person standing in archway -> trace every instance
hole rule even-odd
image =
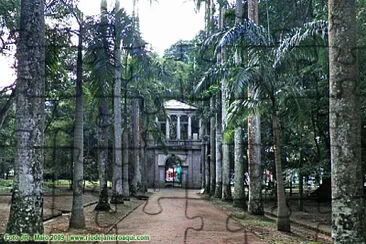
[[[183,183],[181,181],[181,177],[182,169],[179,163],[177,164],[176,173],[176,181],[179,183]]]

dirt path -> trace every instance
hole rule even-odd
[[[247,231],[240,225],[231,219],[221,211],[214,207],[210,202],[203,200],[196,194],[199,190],[169,189],[163,189],[158,192],[153,193],[148,201],[143,205],[138,208],[126,218],[118,224],[118,229],[109,234],[130,235],[150,235],[150,243],[252,243],[264,243],[252,233]]]

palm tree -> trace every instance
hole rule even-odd
[[[215,112],[216,100],[215,95],[212,95],[210,99],[210,160],[209,164],[210,170],[209,168],[210,176],[210,187],[209,187],[207,192],[211,195],[215,195],[216,181],[216,148],[217,150],[216,141],[216,119]],[[213,27],[214,4],[213,0],[206,0],[205,3],[206,6],[205,10],[206,34],[209,35],[213,32]]]
[[[276,70],[272,67],[275,54],[261,48],[271,42],[266,41],[264,29],[255,25],[250,21],[240,26],[236,26],[227,31],[222,38],[218,46],[219,50],[230,43],[240,40],[247,41],[252,44],[248,54],[250,59],[247,67],[242,69],[238,76],[240,82],[231,84],[235,86],[230,90],[239,90],[245,84],[250,92],[247,100],[244,96],[242,101],[238,100],[232,103],[229,116],[229,123],[232,119],[234,114],[245,113],[250,116],[259,112],[257,105],[260,102],[259,97],[269,97],[271,102],[271,109],[273,125],[273,137],[276,169],[277,187],[278,213],[277,224],[278,230],[290,231],[290,225],[287,205],[284,192],[279,140],[278,121],[278,110],[280,107],[277,92],[286,90],[291,93],[291,86],[284,86],[276,74]],[[263,206],[261,198],[257,198],[251,197],[257,206],[262,205],[259,210],[263,211]],[[257,139],[260,135],[258,129],[260,120],[256,119],[255,129],[258,134],[252,139]],[[261,186],[261,179],[257,188],[260,197]],[[242,38],[244,33],[251,33],[247,38]],[[246,107],[248,111],[243,111],[242,107]],[[252,214],[263,214],[260,212],[255,212]],[[247,140],[251,140],[250,133]],[[253,174],[250,180],[253,181]],[[258,170],[260,173],[260,164]],[[261,46],[254,47],[259,44]],[[255,152],[259,154],[260,152]]]
[[[315,62],[320,63],[321,66],[327,58],[324,54],[326,46],[324,38],[327,36],[327,23],[324,21],[313,21],[315,22],[305,23],[303,27],[294,29],[289,36],[284,39],[279,47],[276,51],[276,58],[274,64],[275,70],[279,70],[285,59],[288,63],[298,60],[296,59],[314,60],[314,57],[317,57]],[[288,217],[288,212],[284,198],[285,196],[282,184],[283,183],[279,177],[282,177],[281,163],[276,163],[276,167],[278,212],[277,216],[280,216],[277,221],[278,229],[288,231],[290,230],[290,225]],[[279,130],[278,121],[278,112],[281,106],[281,101],[275,96],[271,95],[272,109],[272,115],[273,135],[275,159],[276,162],[280,162]],[[296,92],[294,88],[288,90],[288,97],[295,97]],[[313,50],[309,50],[309,48],[303,48],[310,46],[318,46]],[[274,95],[275,91],[273,85],[272,88],[267,88],[267,90],[271,90]],[[302,151],[300,148],[300,165],[302,158]],[[276,85],[276,89],[282,89],[280,85]],[[301,105],[297,100],[293,103]],[[274,77],[273,80],[278,80],[278,77]],[[299,87],[296,84],[292,87]],[[301,113],[301,109],[298,109],[299,112]],[[320,55],[324,58],[319,58]],[[300,181],[300,186],[302,183],[300,179]],[[301,173],[300,176],[302,178]]]
[[[228,139],[224,136],[222,136],[222,194],[221,199],[227,201],[232,200],[231,188],[230,181],[230,151],[229,143]],[[225,132],[227,125],[226,121],[227,115],[227,111],[229,104],[229,100],[226,77],[224,76],[221,80],[221,105],[222,133],[226,133]],[[226,3],[220,3],[221,24],[222,29],[224,24],[224,19],[223,15],[225,11]],[[224,48],[222,48],[219,53],[220,57],[220,61],[224,66],[226,59],[226,53]]]
[[[335,243],[364,243],[366,239],[366,225],[365,221],[366,217],[363,193],[363,174],[361,156],[361,140],[360,95],[357,52],[356,23],[356,10],[355,1],[351,0],[346,2],[338,0],[329,0],[329,14],[328,18],[329,24],[329,90],[330,98],[329,109],[332,176],[332,237]]]
[[[207,124],[204,119],[202,121],[201,119],[201,124],[200,128],[201,128],[200,134],[202,142],[201,153],[201,161],[204,168],[205,169],[204,172],[203,176],[205,177],[203,179],[204,183],[204,191],[209,194],[210,192],[210,170],[209,163],[207,155],[208,155],[208,151],[207,130]],[[203,104],[205,103],[204,101]]]
[[[285,192],[283,182],[282,165],[281,161],[280,148],[280,136],[278,122],[278,110],[276,102],[276,98],[272,97],[272,114],[273,146],[275,161],[276,172],[277,186],[277,229],[280,231],[285,231],[290,232],[290,224],[289,211],[287,206]]]
[[[242,144],[243,136],[243,129],[239,127],[234,131],[234,151],[235,167],[234,165],[235,170],[234,181],[234,185],[233,202],[234,206],[239,207],[245,209],[246,207],[245,197],[244,180],[244,173],[243,142]]]
[[[234,131],[234,159],[235,163],[234,168],[235,175],[234,176],[234,191],[233,202],[234,206],[242,208],[246,207],[245,199],[244,180],[244,171],[243,148],[243,142],[242,144],[243,136],[243,130],[240,124]],[[240,25],[243,19],[243,4],[242,0],[236,0],[236,13],[235,24]],[[240,67],[242,62],[241,56],[240,47],[236,51],[236,57],[235,64]]]
[[[82,87],[83,59],[82,55],[83,45],[83,29],[80,24],[79,35],[77,66],[76,95],[75,121],[74,134],[73,165],[73,200],[72,211],[70,221],[70,228],[85,228],[85,220],[83,204],[83,160],[84,158],[83,153],[84,149],[83,144],[83,106]]]
[[[83,144],[84,144],[83,135],[83,95],[82,91],[83,77],[83,58],[82,54],[83,50],[84,28],[83,16],[81,12],[76,7],[75,9],[71,9],[71,11],[77,21],[79,26],[78,41],[77,63],[76,80],[76,89],[75,118],[74,137],[73,160],[73,199],[71,215],[69,226],[72,228],[85,228],[85,219],[83,203],[83,164],[84,158],[83,153],[84,149]],[[65,5],[70,6],[65,3]]]
[[[84,128],[83,123],[83,48],[86,25],[82,12],[78,8],[73,6],[67,2],[61,0],[61,3],[68,9],[75,19],[79,28],[77,36],[78,36],[77,56],[76,71],[76,87],[75,110],[74,140],[74,145],[72,153],[73,161],[73,178],[72,182],[73,196],[71,215],[69,224],[70,228],[75,228],[80,229],[85,228],[85,219],[83,201],[83,183],[84,173],[83,169],[84,159],[84,139],[83,132]]]
[[[131,181],[131,186],[130,190],[132,195],[137,195],[141,194],[142,188],[142,173],[140,153],[140,146],[141,142],[140,137],[141,134],[140,129],[140,102],[138,98],[135,98],[131,100],[132,104],[131,106],[132,114],[131,112],[132,118],[132,128],[133,154],[133,158],[132,162],[133,166],[133,173]]]
[[[279,97],[279,91],[288,94],[295,91],[292,87],[296,86],[296,84],[285,84],[281,83],[275,69],[272,68],[273,60],[274,56],[273,53],[256,50],[250,53],[253,58],[248,67],[243,69],[242,73],[239,76],[239,87],[244,85],[253,91],[253,96],[250,98],[235,101],[230,108],[231,113],[229,116],[230,121],[240,114],[247,114],[248,117],[258,111],[258,105],[262,104],[262,106],[266,104],[265,100],[262,103],[260,99],[270,98],[270,111],[272,115],[273,147],[275,163],[277,184],[277,229],[281,231],[290,231],[290,224],[288,207],[287,207],[284,187],[283,182],[282,166],[280,152],[280,136],[278,116],[282,101]],[[291,94],[291,98],[296,97],[296,94]]]
[[[121,105],[122,101],[121,96],[122,77],[121,72],[121,48],[123,24],[123,12],[120,8],[119,1],[116,1],[115,6],[115,19],[113,36],[114,38],[114,84],[113,95],[114,93],[113,101],[114,123],[113,125],[114,129],[114,133],[113,150],[114,154],[113,161],[114,159],[112,182],[112,192],[111,203],[118,204],[123,202],[123,196],[127,198],[128,194],[126,196],[123,191],[122,168],[122,148],[122,114],[121,116],[122,110]]]
[[[216,158],[215,133],[215,118],[214,114],[215,110],[215,96],[211,96],[210,101],[210,160],[209,165],[210,163],[210,183],[209,192],[207,192],[211,195],[214,195],[215,191],[216,181],[216,176],[215,172],[216,172],[215,166],[216,162]]]
[[[100,188],[99,201],[95,209],[99,211],[108,211],[110,207],[108,200],[108,193],[106,171],[106,167],[108,159],[108,127],[109,123],[108,118],[109,109],[108,108],[108,99],[107,95],[108,93],[107,86],[109,82],[109,55],[109,47],[107,38],[108,30],[108,22],[107,1],[103,0],[101,2],[101,22],[98,28],[100,36],[98,39],[95,47],[99,49],[93,51],[98,57],[96,62],[98,62],[93,73],[98,91],[97,93],[100,97],[99,105],[98,126],[99,124],[98,133],[98,160],[99,176]],[[104,65],[100,65],[103,61]]]
[[[44,3],[42,0],[21,0],[20,37],[18,47],[18,75],[16,101],[16,122],[17,152],[15,160],[15,174],[9,219],[6,230],[7,233],[20,235],[25,233],[31,236],[43,233],[43,195],[42,191],[43,175],[43,164],[44,158],[43,154],[44,108],[45,70],[45,36]]]
[[[262,197],[262,182],[261,159],[261,147],[260,120],[260,116],[257,110],[253,116],[248,116],[248,156],[249,190],[249,194],[248,211],[252,214],[259,215],[263,215],[264,213]],[[258,0],[248,0],[248,19],[254,22],[254,24],[258,24]],[[250,88],[248,91],[248,98],[252,98],[253,94]]]
[[[123,197],[125,200],[129,200],[130,193],[129,178],[129,146],[128,125],[128,117],[127,96],[127,88],[128,80],[124,78],[124,118],[122,139],[122,152],[123,156],[122,161],[122,177]],[[127,63],[125,66],[127,71],[127,65]],[[126,64],[127,62],[127,55],[126,57]],[[127,77],[127,72],[126,73],[125,71],[126,75]]]
[[[214,193],[215,198],[221,198],[222,192],[222,121],[221,114],[222,113],[218,112],[216,114],[216,137],[215,135],[216,141],[216,151],[215,149],[216,155],[216,180],[215,195]],[[216,105],[217,103],[217,111],[220,111],[221,111],[221,93],[219,93],[216,98],[217,100]]]
[[[202,156],[201,161],[203,165],[203,177],[204,175],[203,183],[205,191],[206,192],[211,195],[215,195],[216,183],[217,185],[216,179],[217,175],[216,174],[216,168],[217,144],[216,133],[217,127],[214,125],[216,124],[214,112],[215,110],[215,104],[216,100],[213,94],[210,99],[210,117],[209,119],[210,123],[209,140],[209,144],[210,148],[209,149],[210,159],[209,162],[205,155],[205,145],[203,145],[201,152]],[[194,0],[195,5],[197,10],[200,10],[202,3],[205,3],[205,31],[207,36],[213,33],[213,24],[214,0]],[[220,198],[221,196],[221,186],[220,189]],[[203,127],[206,129],[206,126]]]
[[[137,94],[139,92],[135,92],[135,97],[131,99],[131,113],[132,131],[132,135],[131,139],[133,148],[132,149],[132,160],[131,160],[133,172],[130,187],[130,191],[132,195],[136,196],[140,196],[144,192],[143,181],[143,167],[141,151],[142,137],[141,138],[140,103],[140,99]],[[131,62],[135,61],[138,66],[138,58],[134,59],[135,52],[138,48],[143,43],[139,34],[139,18],[138,13],[136,9],[136,0],[133,0],[133,17],[132,23],[133,33],[131,37],[132,50],[131,55]],[[140,81],[140,77],[133,77],[133,81],[137,83]],[[135,63],[131,63],[132,68]],[[131,73],[132,77],[135,75]]]

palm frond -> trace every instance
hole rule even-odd
[[[197,85],[194,92],[195,95],[199,94],[206,90],[211,86],[216,83],[220,80],[225,76],[227,70],[224,66],[220,65],[215,65],[207,70],[204,74],[201,80]]]
[[[298,57],[302,56],[304,58],[309,57],[309,48],[317,47],[318,46],[322,47],[326,47],[327,45],[326,39],[328,34],[327,22],[322,20],[318,20],[313,22],[305,23],[303,27],[293,29],[291,33],[283,40],[281,44],[276,51],[276,57],[275,61],[274,66],[275,67],[281,64],[282,60],[286,59],[293,51],[295,49],[300,50],[298,53]],[[303,52],[301,52],[302,48]]]
[[[262,102],[256,99],[255,100],[241,99],[237,99],[231,103],[229,109],[228,107],[227,116],[227,127],[230,128],[237,128],[238,126],[242,126],[248,118],[248,117],[253,115],[261,111],[262,111],[261,105],[262,106],[263,106]]]
[[[224,34],[226,32],[221,32],[223,31],[219,32],[218,32],[211,35],[203,41],[203,42],[200,49],[200,53],[202,54],[204,53],[210,48],[217,46],[218,43]]]
[[[249,20],[245,20],[243,24],[239,24],[227,30],[223,33],[221,38],[216,47],[216,52],[220,52],[223,47],[237,43],[245,42],[246,45],[251,46],[266,46],[270,44],[270,41],[266,37],[266,33],[265,29],[261,26],[256,25],[253,21]]]

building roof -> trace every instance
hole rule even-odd
[[[164,108],[168,110],[196,110],[197,108],[193,106],[187,104],[183,102],[176,100],[169,100],[164,102]]]

